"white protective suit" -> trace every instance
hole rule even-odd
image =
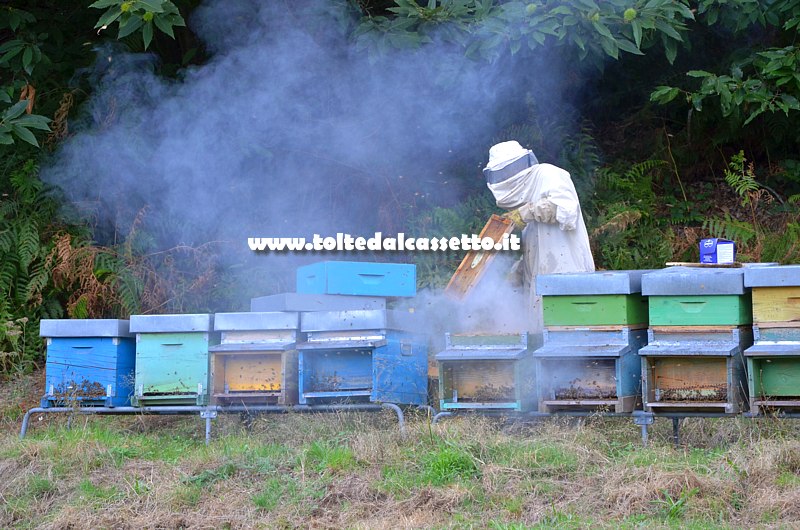
[[[577,194],[568,172],[553,165],[537,163],[500,182],[487,184],[499,207],[509,210],[519,209],[523,221],[527,223],[522,233],[523,256],[521,262],[525,291],[529,297],[530,325],[529,332],[540,333],[543,328],[541,297],[536,294],[535,279],[538,274],[577,272],[593,272],[595,268],[588,237]],[[522,149],[517,142],[505,142],[492,148],[488,169],[499,169],[520,158],[520,152],[527,156],[528,151]],[[501,147],[499,160],[497,147]]]

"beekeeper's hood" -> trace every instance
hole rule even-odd
[[[516,141],[506,141],[492,146],[489,151],[489,161],[483,172],[488,184],[493,184],[501,182],[538,163],[538,161],[532,151],[525,149]]]

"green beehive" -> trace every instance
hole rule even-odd
[[[542,296],[542,303],[545,327],[635,326],[648,324],[648,300],[641,295],[641,275],[648,271],[607,271],[609,272],[555,274],[541,275],[537,277],[537,293]]]
[[[743,269],[729,268],[715,268],[711,269],[673,267],[644,276],[643,282],[643,293],[649,298],[649,327],[672,326],[733,326],[748,325],[752,323],[752,308],[750,291],[743,286]]]

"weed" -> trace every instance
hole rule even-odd
[[[227,480],[236,474],[238,467],[234,464],[229,462],[221,465],[216,468],[205,470],[184,480],[184,484],[194,485],[203,488],[221,480]]]
[[[357,463],[354,453],[349,447],[343,446],[336,443],[313,442],[305,452],[305,459],[316,471],[321,472],[327,471],[338,472],[354,468]]]
[[[675,499],[667,490],[662,490],[662,498],[654,501],[654,503],[661,507],[660,511],[664,518],[668,520],[676,520],[682,518],[685,511],[688,500],[699,492],[699,488],[693,488],[688,490],[683,489]]]
[[[422,478],[423,483],[438,486],[448,484],[457,480],[468,479],[477,476],[479,472],[478,467],[473,457],[461,448],[444,445],[431,452],[423,457]]]

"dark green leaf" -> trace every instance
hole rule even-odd
[[[29,75],[32,73],[33,67],[32,61],[33,57],[33,51],[31,47],[27,47],[24,52],[22,58],[22,62],[23,68]]]
[[[144,45],[144,49],[147,50],[152,40],[153,36],[153,26],[152,22],[147,22],[144,26],[142,32]]]
[[[140,28],[141,28],[144,22],[142,19],[137,16],[130,16],[125,22],[121,22],[118,34],[117,39],[121,39],[131,34]]]
[[[638,20],[634,19],[631,23],[631,27],[633,32],[634,40],[635,43],[638,49],[641,47],[642,33],[642,28],[641,24]]]
[[[23,100],[18,102],[6,110],[3,116],[3,121],[10,120],[17,118],[23,114],[26,109],[28,104],[28,100]]]
[[[616,41],[619,48],[625,52],[637,55],[644,55],[637,46],[636,46],[631,42],[624,38],[620,38],[616,40]]]
[[[48,124],[50,120],[44,116],[33,114],[28,115],[23,115],[15,120],[13,124],[45,131],[50,131]]]
[[[136,0],[134,4],[135,8],[144,8],[146,11],[156,13],[162,13],[165,11],[163,7],[163,2],[160,0]]]
[[[158,29],[169,36],[174,39],[173,26],[166,17],[159,15],[155,15],[153,21]]]
[[[113,6],[119,6],[122,2],[122,0],[98,0],[92,4],[88,7],[93,8],[101,9]]]
[[[96,24],[94,28],[101,28],[106,27],[118,19],[122,14],[122,10],[118,7],[113,7],[106,11],[101,17]]]
[[[15,125],[12,130],[15,135],[24,141],[39,148],[38,142],[32,132],[26,128]]]

